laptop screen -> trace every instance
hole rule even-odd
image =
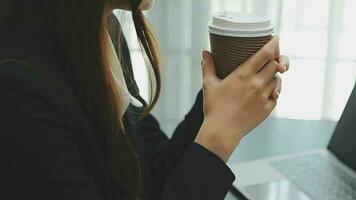
[[[338,159],[351,168],[356,172],[356,83],[348,101],[345,107],[342,115],[337,125],[330,142],[328,148]]]

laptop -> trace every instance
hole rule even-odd
[[[234,185],[247,199],[256,200],[356,200],[356,85],[355,85],[338,123],[334,131],[331,139],[326,149],[304,152],[299,154],[277,157],[245,162],[231,166],[232,170],[238,175]]]

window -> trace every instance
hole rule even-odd
[[[163,84],[162,95],[154,113],[161,122],[163,128],[168,134],[172,133],[177,124],[189,110],[195,99],[196,94],[201,87],[201,49],[209,49],[209,41],[207,29],[207,25],[213,14],[219,12],[227,10],[241,12],[267,14],[271,16],[276,28],[276,32],[280,37],[282,52],[290,57],[291,67],[290,71],[284,75],[283,90],[277,107],[273,115],[275,117],[312,120],[325,119],[338,120],[355,82],[356,72],[356,25],[354,25],[356,0],[197,0],[187,1],[165,0],[157,1],[155,6],[148,14],[149,20],[152,24],[160,43],[163,64],[162,68]],[[143,60],[138,47],[134,33],[130,16],[127,12],[121,21],[125,26],[125,34],[128,38],[132,54],[135,74],[143,95],[147,97],[147,79]]]
[[[355,82],[356,76],[356,25],[354,24],[356,3],[354,0],[274,0],[270,1],[256,0],[251,1],[247,0],[234,1],[230,0],[223,1],[213,1],[212,12],[216,12],[226,10],[231,10],[248,13],[253,12],[268,14],[273,18],[276,26],[276,34],[280,36],[281,46],[282,53],[290,56],[291,67],[289,72],[283,76],[284,81],[282,94],[275,112],[275,116],[300,119],[310,119],[314,120],[323,119],[330,119],[337,120],[340,116]]]

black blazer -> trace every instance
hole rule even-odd
[[[8,200],[15,199],[101,200],[119,200],[122,192],[115,187],[105,165],[103,149],[87,117],[82,110],[74,91],[68,80],[63,66],[56,61],[54,52],[49,41],[38,35],[24,34],[20,30],[1,38],[0,47],[0,123],[0,199]],[[136,117],[131,111],[139,109],[131,105],[125,114],[124,125],[140,156],[143,174],[143,199],[185,200],[216,199],[223,199],[234,180],[234,175],[222,160],[212,153],[193,141],[201,125],[203,118],[202,106],[203,98],[200,92],[193,107],[176,129],[170,141],[161,130],[157,121],[153,116],[149,115],[137,124],[132,123]],[[22,60],[35,66],[39,71],[23,63],[3,59],[13,59]],[[19,35],[14,37],[14,33]]]

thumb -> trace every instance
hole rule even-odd
[[[202,54],[203,59],[202,64],[203,77],[204,81],[206,81],[210,83],[215,83],[219,81],[220,80],[217,76],[216,74],[215,65],[213,59],[211,55],[208,51],[203,51]]]

